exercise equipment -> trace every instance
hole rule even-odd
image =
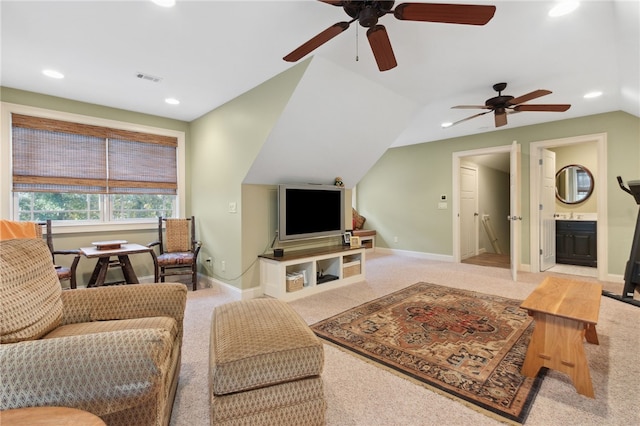
[[[633,241],[629,259],[626,265],[624,278],[625,280],[623,291],[621,296],[614,295],[606,290],[601,293],[605,296],[610,297],[640,307],[640,300],[635,300],[634,295],[635,291],[640,291],[640,209],[639,209]],[[619,175],[617,178],[620,188],[634,197],[636,202],[640,207],[640,180],[628,181],[628,189],[624,184],[622,179]]]

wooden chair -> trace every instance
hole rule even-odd
[[[36,233],[39,237],[43,238],[43,232],[47,232],[44,236],[48,247],[51,253],[58,277],[60,282],[68,280],[71,289],[77,289],[76,272],[77,266],[81,256],[80,250],[75,249],[73,250],[55,250],[53,245],[52,222],[49,218],[44,222],[37,222]],[[61,266],[56,263],[55,255],[75,255],[70,266],[70,267]]]
[[[175,219],[160,217],[158,219],[158,240],[147,245],[149,247],[153,247],[158,246],[159,252],[155,268],[155,282],[165,282],[165,277],[176,275],[191,275],[192,289],[197,291],[197,258],[201,245],[201,243],[195,239],[195,219],[193,215],[192,217],[181,219]]]

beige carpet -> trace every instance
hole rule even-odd
[[[567,376],[550,370],[546,376],[525,425],[640,425],[640,411],[638,404],[640,379],[640,308],[603,296],[597,329],[600,341],[599,346],[589,344],[585,346],[596,396],[594,400],[577,394]],[[325,369],[323,375],[328,406],[327,425],[497,425],[501,423],[446,397],[433,392],[332,346],[325,345]],[[520,273],[518,283],[511,282],[509,269],[430,261],[415,258],[374,253],[366,257],[366,281],[291,302],[291,306],[311,324],[365,302],[421,281],[524,300],[548,273]],[[229,297],[209,289],[188,293],[181,375],[171,425],[176,426],[209,426],[207,376],[209,325],[212,310],[218,305],[231,301]],[[606,287],[618,293],[623,286],[609,283]],[[587,281],[592,278],[578,277]]]

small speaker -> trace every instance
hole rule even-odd
[[[284,253],[284,251],[285,250],[276,248],[276,249],[273,250],[273,253],[274,257],[283,257]]]

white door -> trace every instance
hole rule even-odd
[[[510,155],[510,215],[508,218],[510,221],[510,259],[512,280],[517,282],[517,273],[519,265],[520,251],[521,214],[520,191],[521,171],[520,173],[521,151],[521,146],[514,141],[511,148]]]
[[[477,175],[477,169],[464,165],[460,167],[460,248],[461,260],[477,255],[478,224]]]
[[[540,170],[541,178],[539,218],[540,222],[540,270],[544,271],[554,266],[556,262],[555,206],[555,177],[556,161],[555,152],[542,148]]]

